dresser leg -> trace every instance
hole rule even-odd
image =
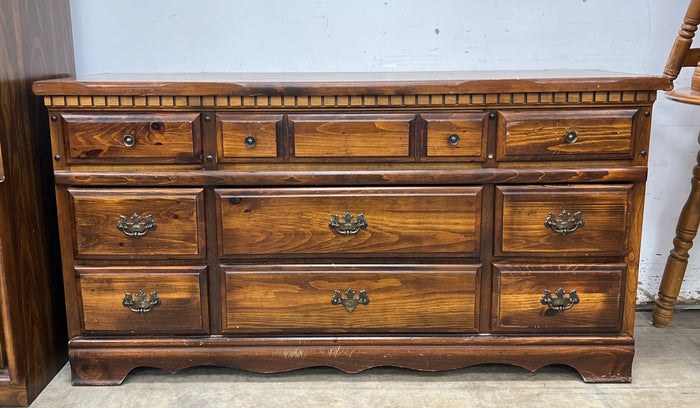
[[[681,288],[689,257],[688,251],[692,247],[694,239],[697,233],[700,220],[700,152],[697,158],[698,164],[694,167],[691,182],[692,186],[690,194],[681,212],[676,231],[676,236],[673,241],[674,247],[671,251],[666,264],[656,303],[652,314],[654,326],[664,328],[671,321],[674,306]]]

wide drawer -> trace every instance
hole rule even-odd
[[[485,157],[487,137],[486,126],[484,126],[485,112],[477,112],[473,113],[444,113],[422,114],[421,118],[425,121],[426,130],[425,145],[422,160],[433,158],[442,158],[450,157],[464,161],[484,161]]]
[[[549,255],[557,257],[591,255],[624,255],[627,247],[627,240],[631,214],[631,185],[569,185],[565,186],[498,186],[496,190],[496,240],[495,251],[496,255]]]
[[[241,114],[219,113],[217,117],[217,126],[219,153],[219,162],[232,162],[243,161],[247,159],[266,159],[279,157],[278,136],[278,127],[283,115],[249,114]]]
[[[635,116],[638,111],[634,109],[597,110],[580,110],[504,111],[499,113],[497,145],[497,160],[547,160],[632,159],[632,136]]]
[[[70,199],[75,257],[79,259],[91,258],[170,259],[203,259],[205,255],[205,235],[203,201],[203,189],[89,189],[69,188],[68,193]]]
[[[416,116],[412,114],[354,114],[350,115],[336,114],[323,114],[309,115],[289,115],[290,124],[293,130],[293,140],[292,157],[299,160],[333,162],[357,160],[363,158],[382,159],[392,161],[408,161],[412,159],[411,126]]]
[[[621,325],[625,273],[627,267],[623,264],[603,265],[494,265],[493,332],[535,333],[554,332],[619,332]]]
[[[224,257],[250,257],[264,255],[268,257],[311,256],[340,257],[385,257],[391,255],[417,257],[433,256],[454,257],[478,257],[480,241],[481,187],[414,187],[410,188],[361,188],[225,189],[216,190],[219,245],[219,256]]]
[[[165,163],[200,163],[202,152],[200,113],[160,113],[94,114],[64,113],[61,115],[67,159],[70,163],[113,163],[117,164],[136,163],[152,164]]]
[[[479,283],[480,267],[475,265],[415,265],[409,266],[387,265],[291,265],[287,266],[273,265],[260,266],[240,265],[224,265],[225,280],[223,324],[225,333],[399,333],[475,332],[478,313]]]
[[[140,267],[82,267],[75,267],[81,306],[82,328],[87,333],[145,334],[154,333],[187,334],[207,333],[209,328],[208,317],[206,278],[206,266]]]

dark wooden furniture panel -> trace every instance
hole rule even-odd
[[[174,372],[196,365],[221,365],[260,372],[277,372],[306,367],[331,366],[350,373],[386,364],[423,370],[452,369],[477,364],[508,363],[534,370],[549,364],[572,365],[587,382],[627,382],[631,379],[635,301],[651,112],[657,89],[669,88],[668,80],[597,71],[525,72],[342,73],[155,75],[107,75],[35,83],[34,88],[49,107],[58,195],[73,381],[77,384],[119,384],[135,366],[155,366]],[[98,118],[175,115],[201,120],[201,154],[187,155],[203,162],[178,162],[186,156],[70,159],[62,114]],[[128,237],[116,227],[119,217],[135,214],[158,224],[139,238]],[[142,314],[128,310],[140,288],[145,308],[152,290],[163,303]],[[108,121],[87,128],[117,126]],[[579,302],[568,307],[574,289]]]
[[[289,115],[289,119],[293,132],[293,157],[299,159],[308,159],[350,161],[369,157],[390,160],[408,160],[411,155],[411,144],[410,131],[415,115],[405,114],[356,114],[352,115],[334,114],[319,114],[317,115]]]
[[[77,259],[96,258],[120,258],[143,259],[155,258],[184,259],[203,259],[205,255],[205,234],[203,201],[204,189],[84,189],[72,188],[68,190],[71,202],[73,234],[75,255]]]
[[[202,149],[200,115],[196,113],[146,113],[100,114],[63,113],[61,116],[68,161],[76,163],[197,163],[202,161],[201,154]]]
[[[407,265],[403,266],[355,265],[302,265],[296,266],[274,265],[224,265],[225,281],[225,295],[223,302],[224,332],[232,334],[257,333],[273,334],[288,333],[469,333],[476,331],[479,267],[472,265]]]
[[[192,267],[89,267],[79,266],[75,268],[79,289],[83,329],[85,333],[140,334],[168,333],[173,334],[202,334],[208,331],[208,315],[206,273],[206,266]]]
[[[277,114],[272,115],[260,114],[241,114],[217,113],[217,138],[219,150],[219,162],[234,162],[246,159],[274,158],[279,156],[278,133],[278,128],[281,124],[282,116]]]
[[[426,136],[424,154],[425,158],[443,157],[455,157],[465,161],[485,161],[487,139],[485,133],[487,129],[484,122],[487,114],[483,112],[476,112],[472,113],[430,113],[420,115],[426,123]]]
[[[495,295],[493,299],[493,332],[546,333],[619,332],[621,325],[621,309],[624,293],[623,285],[626,267],[624,264],[603,265],[579,265],[496,264],[494,274]]]
[[[550,110],[501,112],[498,119],[497,160],[567,160],[576,159],[580,160],[603,159],[632,159],[634,120],[637,110],[631,109],[599,110],[585,110],[557,111]]]
[[[3,0],[0,4],[0,351],[0,406],[28,406],[67,361],[66,321],[62,285],[52,170],[52,159],[47,110],[42,105],[42,99],[32,94],[31,85],[34,81],[74,75],[75,71],[68,0],[37,2],[18,0]]]
[[[246,257],[262,255],[270,257],[305,256],[345,257],[350,256],[373,257],[394,255],[415,257],[420,256],[470,257],[478,256],[480,239],[481,187],[425,187],[401,188],[381,187],[383,188],[255,189],[246,190],[226,189],[216,190],[219,240],[219,257]]]
[[[495,251],[497,255],[546,255],[559,257],[589,255],[622,255],[626,252],[631,208],[631,185],[592,185],[530,186],[498,186],[496,192],[496,246]]]

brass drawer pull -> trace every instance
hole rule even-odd
[[[161,301],[158,297],[156,292],[151,292],[149,299],[146,298],[147,294],[140,289],[136,294],[136,298],[135,300],[130,292],[126,292],[123,301],[123,306],[127,307],[131,311],[137,313],[145,313],[149,312],[157,306],[161,305]]]
[[[565,142],[568,144],[575,143],[578,139],[578,135],[576,131],[569,131],[565,136]]]
[[[567,296],[565,291],[560,287],[555,293],[556,297],[552,297],[552,293],[548,290],[545,290],[543,295],[541,299],[541,303],[556,311],[562,311],[570,309],[575,305],[579,303],[580,300],[575,290],[570,291]]]
[[[122,140],[123,144],[127,147],[130,147],[134,145],[135,143],[135,138],[131,135],[125,135]]]
[[[341,291],[335,290],[331,300],[331,303],[334,305],[342,304],[348,312],[352,313],[359,304],[368,305],[370,300],[365,290],[361,290],[359,293],[359,297],[355,299],[354,295],[358,292],[350,288],[345,292],[346,297],[342,297]]]
[[[156,229],[156,224],[151,215],[146,215],[145,219],[135,213],[129,219],[121,214],[117,225],[117,229],[130,237],[139,238],[145,235],[150,231]]]
[[[453,133],[448,136],[447,140],[450,145],[455,146],[459,144],[460,140],[460,139],[459,135]]]
[[[559,220],[554,213],[550,212],[544,224],[547,228],[562,235],[567,235],[572,233],[580,227],[584,227],[585,223],[580,211],[573,214],[573,219],[570,214],[566,209],[559,214]]]
[[[349,236],[358,233],[361,229],[365,229],[368,225],[366,219],[362,213],[357,215],[357,220],[353,221],[353,216],[350,212],[346,212],[343,217],[343,221],[340,221],[340,217],[336,214],[332,214],[331,220],[329,223],[329,227],[334,230],[338,233],[345,236]]]

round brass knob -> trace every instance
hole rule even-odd
[[[566,134],[565,139],[566,143],[573,143],[577,141],[578,139],[578,137],[577,132],[573,131],[571,131]]]
[[[123,144],[127,147],[130,147],[134,145],[135,143],[135,138],[131,135],[125,135],[122,140]]]
[[[453,133],[448,136],[447,140],[450,145],[456,146],[460,142],[460,138],[458,134]]]
[[[254,147],[256,144],[256,139],[254,136],[250,135],[248,135],[244,140],[245,145],[248,147]]]

